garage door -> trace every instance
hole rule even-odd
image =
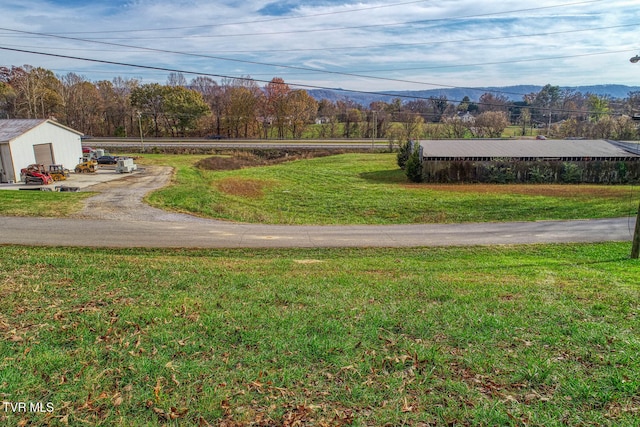
[[[8,144],[0,144],[0,182],[7,182],[12,181],[15,179],[13,167],[11,162],[9,146]]]
[[[53,155],[52,144],[51,143],[47,144],[40,144],[34,145],[34,149],[35,159],[37,164],[41,164],[47,167],[48,165],[55,164]]]

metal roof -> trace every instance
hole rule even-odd
[[[82,133],[67,127],[53,120],[45,119],[2,119],[0,122],[0,142],[8,142],[20,136],[34,128],[42,124],[47,122],[60,127],[77,134],[82,135]]]
[[[636,150],[632,151],[633,146],[629,145],[628,149],[621,145],[604,140],[530,140],[472,139],[470,140],[428,140],[420,141],[424,158],[571,158],[621,158],[640,157],[639,146],[635,146]]]

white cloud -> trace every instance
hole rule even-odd
[[[575,85],[605,83],[640,84],[640,71],[629,64],[628,58],[640,50],[635,31],[640,21],[640,3],[629,0],[590,1],[568,0],[543,0],[527,5],[515,0],[482,2],[467,0],[427,1],[384,7],[401,2],[351,3],[320,2],[319,6],[292,2],[286,16],[265,15],[258,12],[271,3],[267,1],[141,0],[125,2],[78,2],[75,6],[67,1],[7,0],[0,5],[0,26],[7,29],[46,33],[116,44],[229,58],[234,61],[149,51],[61,38],[42,37],[0,30],[0,46],[50,53],[198,72],[205,71],[228,76],[251,75],[266,80],[281,75],[287,82],[362,90],[418,89],[434,86],[400,82],[396,80],[441,84],[445,86],[482,86],[514,84],[542,84]],[[90,78],[101,79],[134,73],[147,79],[163,81],[162,72],[109,66],[75,60],[3,51],[3,65],[31,64],[56,70],[73,70]],[[385,80],[302,71],[300,67],[321,71],[374,75]],[[295,68],[264,66],[259,63],[287,65]],[[114,72],[112,76],[101,74],[106,70]],[[300,19],[282,19],[303,15]]]

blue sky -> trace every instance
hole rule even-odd
[[[135,78],[143,82],[165,82],[170,70],[182,70],[188,80],[196,76],[189,72],[209,74],[218,82],[225,78],[250,76],[261,82],[280,76],[288,83],[316,87],[332,87],[365,91],[414,90],[448,87],[475,87],[532,84],[574,85],[613,84],[640,85],[640,64],[630,64],[629,58],[640,52],[640,2],[636,0],[541,0],[526,2],[511,0],[340,1],[182,0],[96,0],[4,0],[0,5],[0,47],[25,51],[0,50],[1,66],[30,64],[50,69],[60,76],[72,72],[93,80]],[[129,64],[159,69],[138,68],[62,57],[39,55],[33,52]]]

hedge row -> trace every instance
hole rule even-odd
[[[640,162],[635,161],[506,161],[425,161],[422,165],[422,176],[424,182],[450,183],[454,182],[507,183],[586,183],[609,184],[627,184],[640,182]]]

